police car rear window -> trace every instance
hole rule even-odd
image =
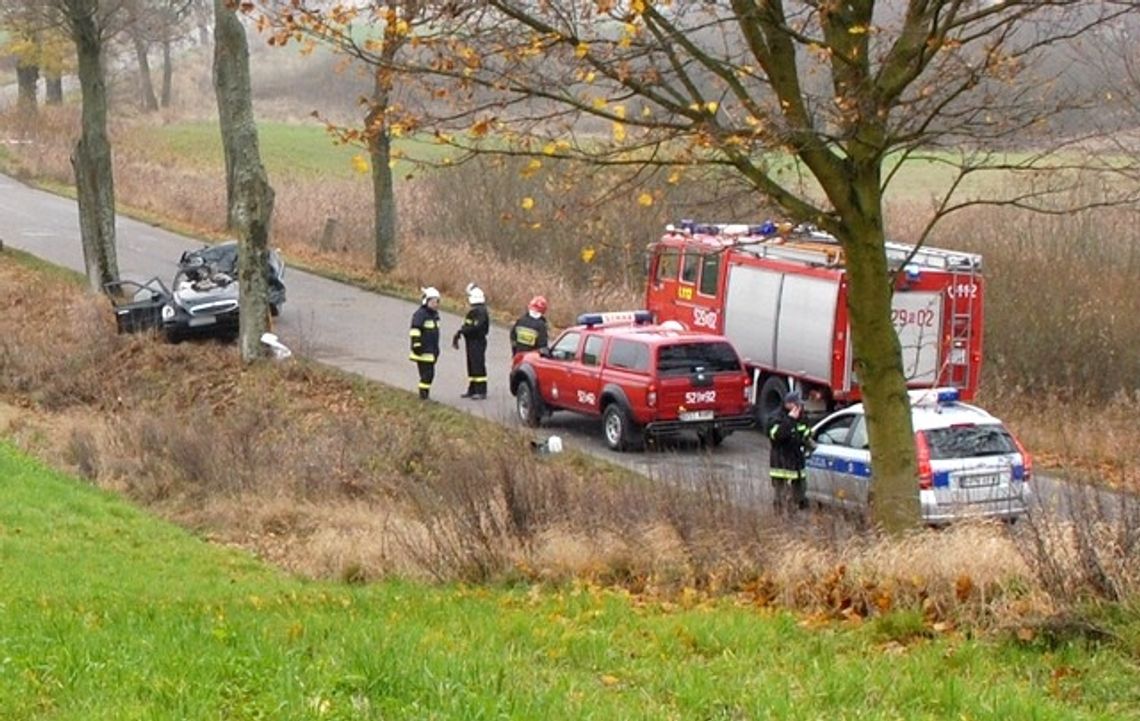
[[[932,460],[941,460],[1011,454],[1017,452],[1016,444],[1006,429],[1000,425],[990,424],[953,426],[945,428],[929,429],[924,431]]]
[[[650,357],[648,347],[643,343],[635,341],[622,339],[615,339],[611,345],[608,358],[608,366],[638,371],[648,371]]]
[[[657,367],[658,373],[662,375],[681,375],[699,371],[716,372],[740,371],[741,367],[738,357],[730,344],[723,342],[700,342],[660,346],[658,350]]]

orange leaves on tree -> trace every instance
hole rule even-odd
[[[596,249],[591,246],[585,246],[580,253],[580,257],[583,262],[589,264],[596,258]]]
[[[535,206],[535,201],[533,197],[527,196],[522,198],[520,202],[520,207],[527,211],[532,210]]]
[[[651,207],[654,203],[654,199],[653,195],[648,192],[642,192],[637,199],[638,204],[644,207]]]
[[[543,165],[542,161],[537,158],[531,158],[520,172],[521,177],[525,178],[529,178],[536,174],[541,169]]]
[[[369,164],[367,160],[363,155],[358,154],[353,156],[351,160],[353,168],[357,173],[364,174],[369,171]]]

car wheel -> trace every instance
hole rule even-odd
[[[705,448],[716,448],[722,444],[728,433],[715,428],[698,431],[697,435],[700,445]]]
[[[770,425],[783,407],[783,400],[788,392],[788,386],[784,379],[778,376],[769,376],[762,384],[756,400],[756,406],[757,418],[762,432],[767,432]]]
[[[516,409],[520,421],[528,427],[535,427],[539,426],[542,413],[541,406],[541,400],[534,386],[530,380],[522,380],[516,390]]]
[[[602,416],[603,432],[607,446],[612,450],[621,452],[631,448],[639,443],[638,433],[628,412],[620,403],[614,402],[606,406]]]

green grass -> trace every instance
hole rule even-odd
[[[274,122],[261,122],[258,127],[262,158],[270,177],[333,178],[368,177],[355,167],[353,160],[355,156],[367,157],[367,151],[360,146],[337,144],[321,124],[315,122],[303,125]],[[149,148],[158,159],[170,159],[181,165],[204,167],[220,167],[224,161],[218,125],[213,122],[184,122],[141,129],[136,137],[123,142],[140,143]],[[412,160],[435,162],[447,155],[447,148],[431,142],[402,139],[395,141],[394,148],[411,160],[397,160],[394,171],[401,174],[409,172],[413,167]]]
[[[98,491],[52,472],[0,443],[0,719],[561,719],[897,719],[1117,719],[1140,714],[1140,675],[1125,643],[1098,645],[1074,640],[1051,647],[953,636],[911,639],[914,623],[806,627],[790,614],[737,607],[728,602],[669,609],[635,603],[622,594],[588,587],[554,589],[433,587],[399,581],[354,588],[296,581],[236,551],[209,546]],[[891,641],[892,627],[906,632],[907,646]],[[1126,613],[1116,623],[1136,625],[1134,616]]]

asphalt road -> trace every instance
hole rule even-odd
[[[649,452],[620,454],[609,451],[602,440],[599,422],[558,413],[538,430],[524,429],[514,416],[514,400],[506,386],[510,360],[507,327],[492,328],[487,359],[490,381],[488,400],[476,401],[460,398],[467,385],[464,353],[445,346],[437,370],[432,399],[471,414],[518,427],[541,441],[554,433],[562,437],[564,447],[581,449],[651,476],[700,479],[713,475],[735,487],[735,494],[744,498],[766,491],[767,443],[757,432],[735,433],[719,448],[708,453],[696,447],[695,441],[681,441]],[[365,377],[415,392],[417,376],[414,364],[408,360],[408,326],[416,305],[289,268],[285,276],[288,299],[274,328],[284,343],[296,353]],[[0,174],[0,239],[9,246],[23,250],[56,264],[83,272],[83,262],[76,205],[72,200],[34,189]],[[202,242],[121,216],[117,222],[118,255],[121,277],[142,280],[157,276],[168,284],[176,269],[176,261],[183,250],[200,246]],[[462,321],[459,316],[443,313],[442,336],[449,340]],[[491,299],[495,288],[487,288]]]

